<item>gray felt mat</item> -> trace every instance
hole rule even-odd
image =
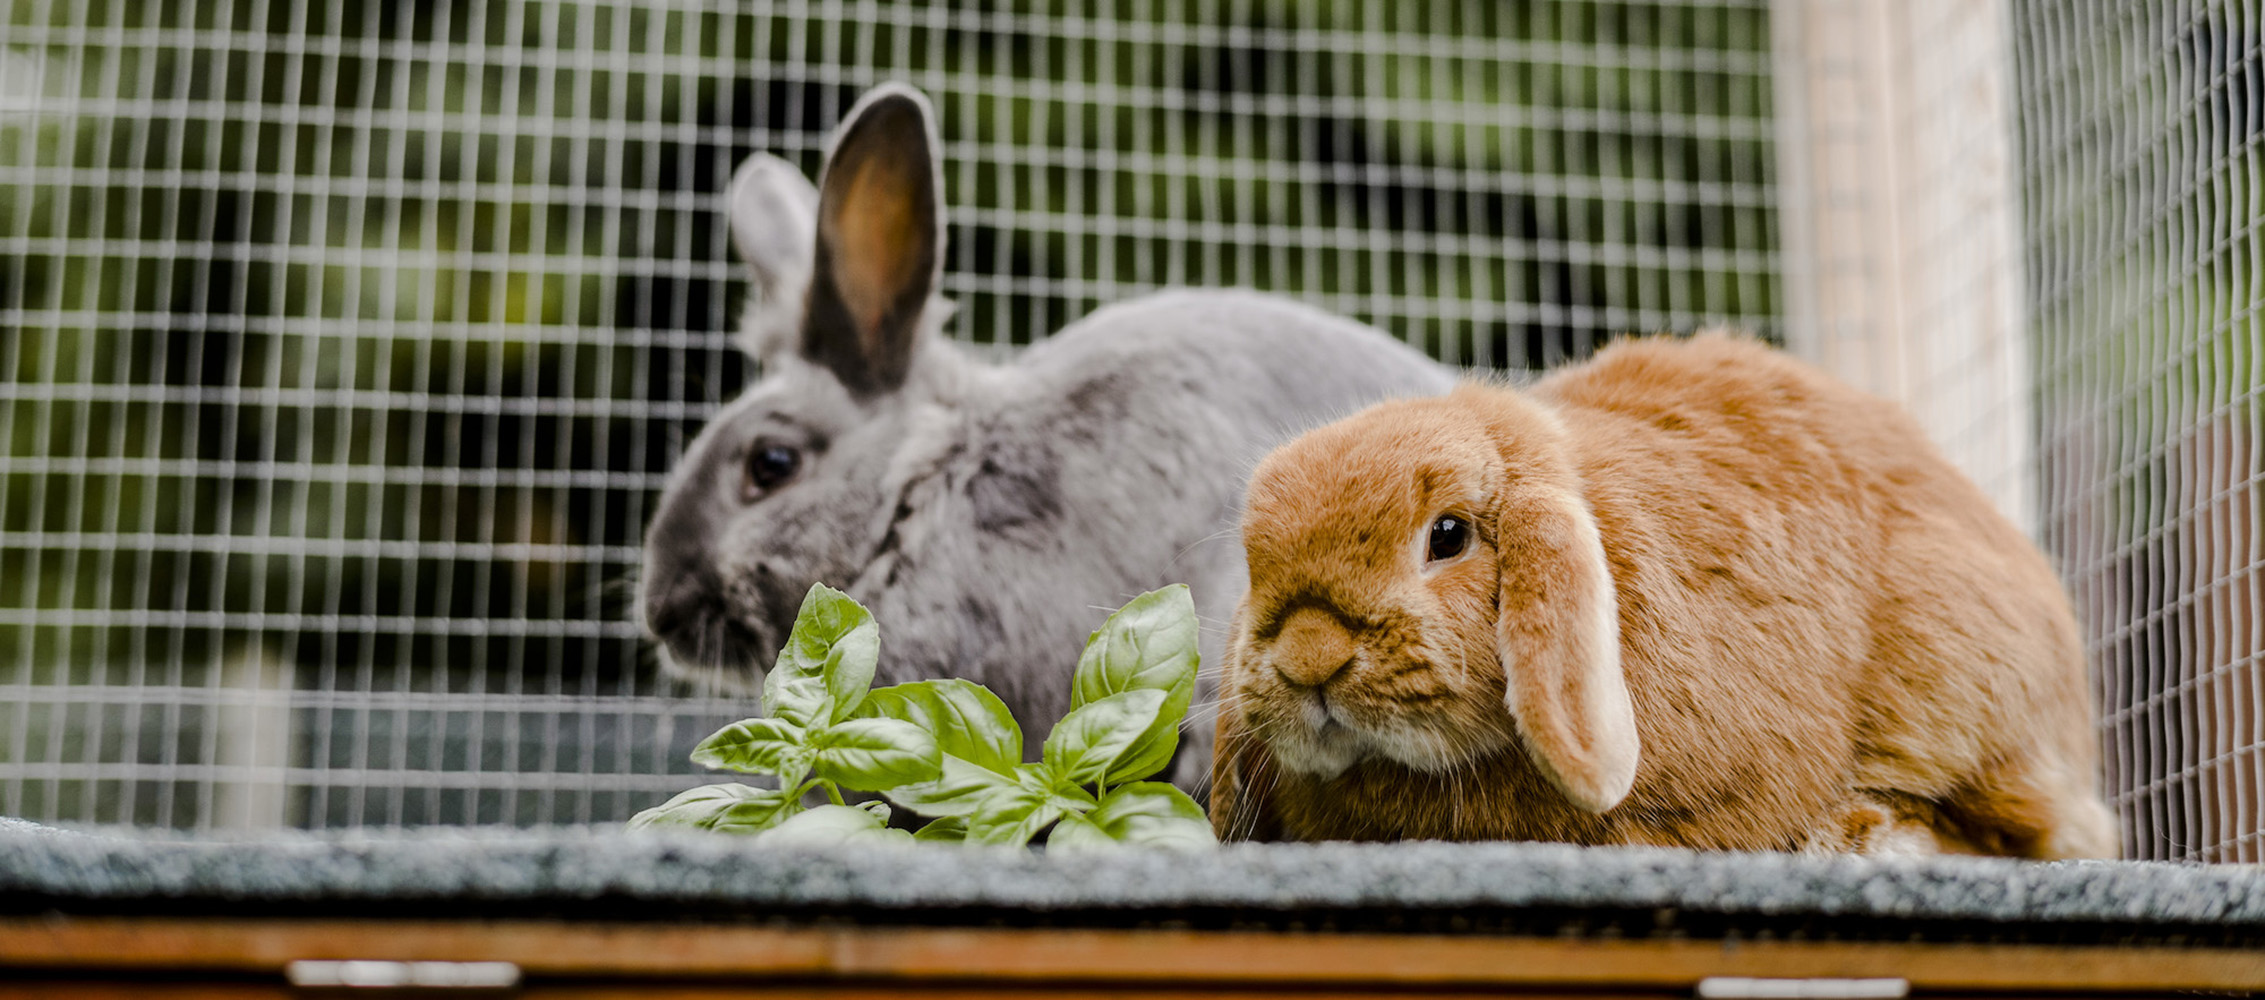
[[[930,846],[845,850],[776,849],[722,835],[629,834],[608,830],[435,830],[193,839],[148,833],[54,831],[0,820],[0,912],[549,916],[573,919],[847,919],[871,922],[1316,927],[1356,930],[1799,936],[2090,941],[2158,940],[2265,946],[2265,871],[2255,867],[2094,862],[2036,863],[1967,858],[1880,859],[1736,854],[1538,844],[1240,845],[1189,855],[1136,850],[1082,857]]]

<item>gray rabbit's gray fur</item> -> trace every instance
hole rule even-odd
[[[918,92],[888,85],[865,96],[837,133],[820,194],[783,160],[757,155],[740,168],[729,196],[735,245],[754,271],[755,291],[741,334],[763,377],[708,424],[682,457],[648,534],[638,610],[672,672],[751,687],[783,641],[805,591],[815,581],[840,587],[871,609],[884,630],[877,684],[953,675],[988,685],[1015,711],[1034,754],[1047,727],[1068,709],[1069,675],[1084,640],[1109,609],[1150,588],[1187,582],[1206,626],[1200,648],[1207,668],[1173,780],[1196,791],[1210,764],[1209,690],[1225,623],[1247,582],[1234,526],[1248,470],[1280,440],[1386,397],[1445,392],[1454,374],[1378,331],[1296,303],[1248,291],[1167,291],[1101,309],[1002,365],[982,362],[940,336],[950,305],[933,297],[943,242],[931,116]]]

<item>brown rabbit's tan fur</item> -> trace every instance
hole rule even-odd
[[[1243,530],[1252,581],[1229,640],[1211,806],[1221,836],[1242,839],[1518,839],[1736,849],[1942,850],[2036,857],[2113,856],[2115,831],[2095,791],[2095,738],[2077,627],[2048,562],[1894,407],[1741,337],[1625,341],[1524,391],[1472,383],[1445,397],[1389,402],[1311,432],[1270,454],[1252,477]],[[1469,521],[1471,541],[1458,557],[1431,561],[1430,527],[1449,513]]]

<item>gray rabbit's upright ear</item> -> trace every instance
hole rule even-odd
[[[726,196],[729,226],[735,250],[748,266],[755,293],[740,334],[742,348],[758,359],[767,360],[799,343],[803,294],[811,278],[818,191],[790,162],[764,152],[747,157],[735,172]]]
[[[727,195],[730,228],[734,247],[749,267],[762,294],[773,297],[782,291],[797,291],[810,277],[818,191],[791,163],[765,152],[749,156],[735,171]]]
[[[937,145],[926,98],[908,87],[884,84],[863,98],[841,127],[821,181],[817,216],[815,258],[801,348],[806,358],[831,370],[853,393],[864,397],[895,390],[904,382],[917,344],[922,315],[937,284],[944,244]]]

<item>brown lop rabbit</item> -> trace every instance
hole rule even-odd
[[[1252,477],[1243,529],[1251,580],[1227,652],[1210,809],[1223,839],[1511,839],[1773,850],[1982,853],[2047,858],[2114,855],[2115,830],[2095,790],[2095,738],[2076,625],[2048,562],[1896,409],[1754,342],[1720,335],[1621,343],[1524,391],[1471,383],[1444,397],[1387,402],[1306,434],[1268,455]]]

